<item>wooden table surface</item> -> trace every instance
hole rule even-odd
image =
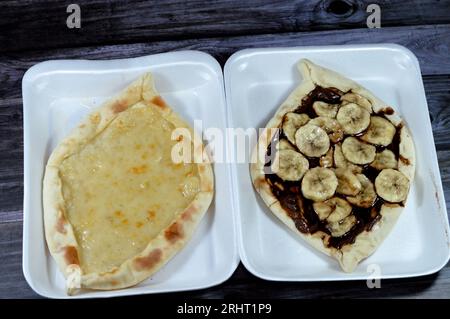
[[[27,1],[0,1],[0,244],[0,298],[39,298],[26,283],[22,271],[23,145],[21,83],[24,72],[38,62],[53,59],[104,59],[125,58],[183,49],[199,50],[212,54],[222,65],[234,51],[246,48],[368,43],[397,43],[405,46],[415,53],[420,62],[448,208],[450,199],[450,0],[405,1],[309,0],[275,1],[271,0],[253,1],[236,0],[194,1],[173,0],[163,1],[84,1],[27,0]],[[209,289],[165,295],[175,297],[207,297],[340,298],[367,297],[450,298],[450,266],[446,266],[438,274],[410,279],[381,281],[381,289],[367,289],[365,281],[322,283],[290,283],[262,281],[252,275],[240,264],[233,276],[223,284]],[[81,29],[66,28],[66,7],[71,1],[81,6]],[[366,25],[366,8],[372,2],[381,6],[381,29],[368,29]]]

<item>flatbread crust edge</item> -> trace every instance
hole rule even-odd
[[[134,285],[144,280],[157,271],[185,245],[192,235],[197,225],[208,208],[212,200],[214,191],[214,178],[209,158],[204,162],[197,164],[200,181],[200,191],[188,206],[174,218],[171,224],[161,231],[147,246],[141,253],[108,272],[83,274],[79,262],[79,247],[76,240],[73,229],[66,216],[64,199],[62,193],[62,184],[59,174],[59,167],[64,159],[77,152],[87,143],[108,126],[111,121],[121,112],[125,111],[138,102],[143,101],[147,106],[155,109],[167,120],[173,123],[177,127],[187,128],[191,133],[190,142],[197,138],[194,154],[197,158],[203,157],[203,145],[199,134],[193,134],[193,129],[175,113],[170,108],[163,100],[155,89],[152,74],[146,73],[135,81],[115,97],[108,101],[86,119],[65,138],[56,148],[51,155],[48,161],[43,182],[43,200],[45,233],[48,247],[59,268],[66,278],[66,286],[68,294],[73,294],[80,288],[86,288],[104,290],[118,289]]]
[[[328,235],[320,231],[313,234],[306,234],[299,231],[292,220],[272,193],[269,184],[265,181],[264,162],[257,152],[265,152],[277,129],[280,125],[284,114],[294,110],[298,107],[303,97],[307,95],[317,85],[324,87],[334,87],[344,92],[351,91],[366,98],[371,102],[373,111],[378,113],[388,105],[357,83],[331,70],[319,66],[304,58],[297,65],[298,69],[302,76],[303,80],[280,106],[273,117],[269,121],[266,127],[260,135],[258,142],[252,154],[252,159],[250,167],[250,173],[253,185],[273,214],[277,217],[292,230],[312,246],[322,252],[337,259],[342,269],[347,272],[352,272],[361,261],[373,253],[388,235],[398,219],[403,209],[402,205],[384,203],[380,210],[381,218],[370,231],[364,231],[357,236],[353,244],[346,245],[339,249],[325,246],[322,239]],[[415,154],[413,141],[410,132],[398,114],[385,115],[394,125],[401,125],[399,152],[404,161],[398,161],[398,169],[408,177],[411,186],[414,178],[415,166]]]

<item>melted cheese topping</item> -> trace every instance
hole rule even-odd
[[[63,184],[62,188],[65,201],[67,217],[72,225],[80,248],[80,262],[84,273],[109,271],[142,251],[146,246],[159,232],[170,224],[176,214],[185,209],[199,191],[199,179],[196,164],[174,164],[171,159],[171,150],[176,141],[171,141],[171,132],[175,127],[152,108],[136,104],[133,108],[119,114],[112,123],[79,152],[64,160],[60,168],[60,175]]]

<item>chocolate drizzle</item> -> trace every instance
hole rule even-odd
[[[293,112],[298,113],[305,113],[311,118],[318,117],[313,107],[314,102],[321,101],[330,104],[338,104],[342,101],[339,100],[344,93],[336,88],[324,88],[317,85],[307,96],[303,98],[301,105]]]
[[[345,245],[354,243],[355,239],[361,232],[371,230],[381,217],[380,210],[385,201],[378,196],[372,206],[368,208],[363,208],[352,205],[352,213],[356,218],[356,223],[347,233],[340,237],[332,237],[330,232],[327,228],[325,222],[320,220],[313,208],[313,201],[305,198],[302,193],[301,188],[301,181],[294,182],[283,180],[274,173],[264,175],[271,188],[273,195],[279,200],[280,204],[294,222],[297,228],[300,232],[313,234],[320,231],[329,235],[328,246],[340,249]],[[321,101],[330,104],[337,104],[341,103],[341,96],[347,92],[343,92],[335,88],[324,88],[317,85],[302,101],[300,105],[296,108],[294,112],[299,113],[305,113],[311,118],[317,117],[313,107],[314,102]],[[397,160],[402,160],[399,151],[401,124],[397,128],[392,143],[386,147],[381,146],[377,146],[377,153],[386,149],[392,150]],[[362,172],[373,184],[380,171],[368,165],[362,167]],[[376,114],[379,116],[392,115],[394,112],[392,108],[387,107]],[[310,168],[320,166],[320,158],[308,158]],[[270,157],[270,144],[265,155]],[[335,196],[345,199],[345,196],[336,193]],[[285,138],[282,131],[279,138]],[[270,166],[270,162],[266,161],[266,166]]]
[[[382,115],[393,115],[394,113],[394,112],[393,108],[389,107],[384,107],[386,108],[382,108],[380,111],[379,110],[377,114]]]
[[[403,124],[399,124],[396,128],[396,131],[393,137],[392,143],[387,146],[376,145],[376,150],[377,152],[381,152],[386,149],[387,149],[393,152],[395,156],[396,160],[402,160],[402,156],[401,156],[399,151],[400,141],[401,128],[403,127]],[[382,116],[388,120],[385,116],[379,113],[377,113],[378,116]]]

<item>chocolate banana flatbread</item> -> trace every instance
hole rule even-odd
[[[392,108],[361,86],[337,73],[319,66],[306,59],[297,64],[304,81],[289,96],[269,122],[260,137],[252,157],[251,175],[254,186],[272,212],[282,221],[315,248],[337,259],[343,271],[352,272],[359,262],[374,252],[393,228],[405,205],[414,176],[415,158],[413,141],[405,123]]]
[[[202,159],[202,142],[191,129],[164,101],[155,89],[152,74],[146,73],[135,81],[121,93],[96,110],[56,147],[47,163],[43,184],[43,199],[45,230],[48,247],[59,268],[66,278],[68,294],[74,293],[80,288],[108,290],[132,286],[146,279],[157,271],[187,243],[210,204],[213,196],[213,174],[209,162],[176,163],[172,159],[172,147],[178,142],[171,138],[176,127],[192,133],[180,136],[187,146],[198,145],[193,149],[194,157]]]

